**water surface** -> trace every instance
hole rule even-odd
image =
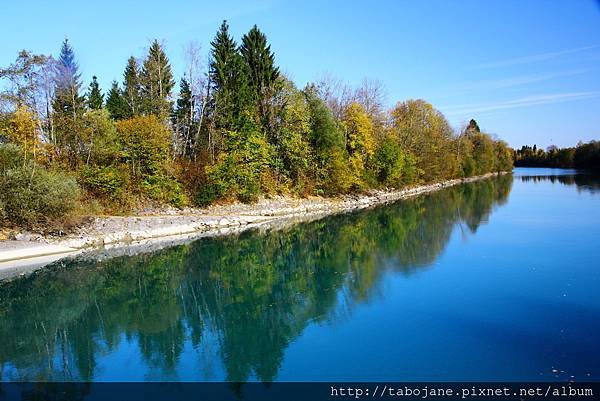
[[[515,174],[446,189],[432,194],[364,211],[331,217],[279,231],[245,233],[231,237],[206,239],[144,255],[83,263],[57,263],[32,275],[0,284],[0,372],[2,381],[32,380],[135,381],[298,381],[524,380],[600,380],[600,263],[597,255],[600,243],[600,179],[572,171],[544,169],[515,169]]]

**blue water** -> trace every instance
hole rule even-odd
[[[119,257],[101,262],[57,263],[37,273],[0,284],[0,370],[3,380],[180,381],[285,381],[568,380],[600,380],[600,179],[590,175],[555,169],[515,169],[515,174],[464,185],[370,210],[335,216],[277,231],[244,233],[234,237],[206,239],[145,255]]]

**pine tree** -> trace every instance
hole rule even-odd
[[[140,85],[143,102],[143,111],[148,114],[153,114],[163,118],[168,117],[171,113],[171,104],[169,100],[172,90],[175,84],[169,60],[158,41],[154,40],[144,61],[140,75]]]
[[[90,84],[88,89],[87,100],[88,107],[93,110],[100,110],[103,106],[104,100],[104,96],[101,92],[97,81],[97,77],[93,75],[92,81]]]
[[[131,117],[141,113],[140,74],[139,67],[136,59],[132,55],[128,60],[124,73],[123,90],[123,95],[128,105],[128,115]]]
[[[247,71],[243,60],[238,51],[236,43],[229,34],[227,22],[224,20],[211,44],[212,48],[211,55],[210,69],[209,73],[213,92],[214,121],[217,128],[228,130],[236,130],[248,123],[247,112],[251,101],[249,92]]]
[[[259,99],[265,96],[265,92],[270,90],[274,85],[279,75],[279,69],[275,67],[274,56],[270,49],[270,45],[268,45],[266,36],[254,25],[252,29],[242,37],[242,44],[240,47],[240,52],[248,68],[250,82],[253,89],[253,95]]]
[[[56,156],[68,164],[71,168],[75,168],[79,161],[79,153],[84,141],[81,135],[80,121],[85,109],[85,97],[80,95],[81,78],[75,58],[74,51],[66,38],[62,45],[60,55],[56,65],[54,77],[54,96],[52,102],[52,118],[55,134]]]
[[[55,113],[71,116],[75,121],[78,113],[84,111],[84,104],[85,100],[83,96],[80,96],[81,80],[81,76],[77,62],[75,60],[74,51],[66,38],[62,45],[60,55],[56,64],[56,68],[54,78],[55,90],[53,102],[53,109]]]
[[[194,100],[190,85],[186,79],[182,78],[180,82],[180,86],[179,97],[176,103],[176,107],[172,116],[172,122],[179,145],[181,155],[188,157],[192,156],[195,148],[196,142],[195,134],[196,132],[196,123],[194,105]]]
[[[129,106],[117,82],[113,80],[111,88],[108,93],[106,103],[106,107],[110,114],[113,119],[118,120],[130,117],[130,113]]]
[[[252,96],[260,119],[267,132],[272,133],[274,122],[274,113],[272,100],[275,92],[275,85],[279,76],[279,69],[275,67],[274,56],[267,42],[266,36],[255,25],[248,33],[243,36],[240,48],[240,52],[247,68]]]
[[[467,125],[466,132],[468,134],[479,133],[481,132],[476,120],[472,119],[471,119],[468,126]]]

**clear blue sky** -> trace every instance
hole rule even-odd
[[[277,0],[255,1],[156,1],[27,1],[0,1],[1,28],[0,65],[5,66],[12,62],[20,49],[56,55],[64,38],[68,37],[74,47],[86,85],[94,74],[105,89],[114,78],[120,81],[127,57],[141,57],[152,38],[163,40],[177,76],[181,76],[184,64],[183,47],[192,40],[199,42],[207,54],[213,36],[221,21],[226,18],[237,39],[255,23],[267,34],[280,67],[301,86],[326,72],[355,85],[365,77],[380,79],[387,88],[389,105],[408,98],[424,98],[441,110],[455,128],[474,117],[483,129],[517,146],[534,143],[544,147],[552,143],[561,146],[574,145],[580,140],[600,139],[600,4],[594,0],[500,1],[484,0],[462,1],[296,1]]]

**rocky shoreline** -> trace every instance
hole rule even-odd
[[[350,195],[334,198],[311,197],[307,198],[296,198],[280,196],[262,200],[253,204],[244,204],[216,205],[201,209],[165,210],[159,215],[119,216],[95,217],[88,223],[61,237],[46,237],[25,233],[16,234],[16,241],[0,241],[0,270],[13,268],[18,265],[27,264],[23,259],[44,257],[45,264],[51,255],[54,260],[65,256],[93,250],[112,250],[124,248],[137,253],[146,248],[164,247],[174,243],[191,240],[198,237],[226,235],[243,231],[252,228],[263,227],[267,228],[320,218],[324,216],[361,209],[396,201],[460,184],[488,178],[496,175],[496,172],[485,175],[453,180],[399,190],[375,191],[360,195]]]

